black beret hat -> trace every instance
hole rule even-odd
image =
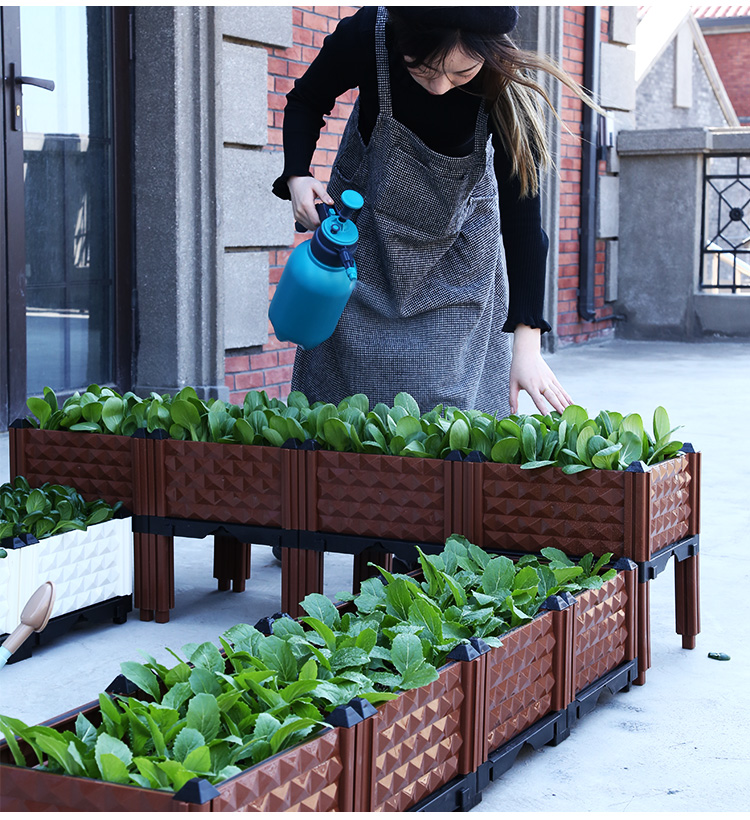
[[[514,6],[394,6],[389,8],[389,14],[399,17],[403,22],[420,27],[427,25],[431,28],[457,29],[468,32],[493,36],[509,33],[516,25],[518,17],[518,7]]]

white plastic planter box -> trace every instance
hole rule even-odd
[[[131,518],[121,518],[91,526],[85,531],[75,530],[43,539],[37,543],[13,549],[7,549],[7,557],[0,560],[0,634],[12,632],[20,621],[21,612],[26,602],[40,585],[48,581],[54,582],[56,593],[52,619],[116,597],[133,594],[133,551]]]

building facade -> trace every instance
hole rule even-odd
[[[282,168],[282,126],[285,95],[316,55],[326,35],[358,7],[229,6],[3,7],[4,112],[3,285],[7,296],[0,311],[0,429],[25,412],[25,399],[49,386],[62,397],[93,382],[142,395],[194,386],[200,395],[240,402],[250,388],[283,398],[289,389],[295,347],[276,339],[267,319],[268,304],[292,248],[306,237],[294,233],[290,206],[272,195],[271,184]],[[557,166],[543,178],[543,225],[549,236],[545,314],[553,329],[545,338],[546,349],[614,337],[629,321],[627,256],[621,249],[622,212],[633,200],[623,200],[619,143],[626,133],[650,128],[646,109],[664,91],[659,68],[649,95],[636,83],[636,33],[640,26],[637,6],[523,7],[515,37],[520,45],[549,55],[597,97],[608,116],[596,115],[556,82],[546,86],[557,115],[549,113],[549,135]],[[317,178],[326,179],[356,94],[353,90],[339,100],[322,133],[312,167]],[[709,92],[705,104],[723,106]]]

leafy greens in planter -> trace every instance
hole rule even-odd
[[[413,639],[417,637],[424,664],[420,674],[443,665],[452,649],[473,637],[480,638],[492,647],[501,645],[500,635],[532,620],[548,597],[563,592],[575,593],[585,589],[598,588],[616,572],[605,568],[612,554],[606,554],[597,560],[590,553],[575,564],[560,551],[550,548],[542,550],[543,557],[525,556],[516,562],[504,556],[492,556],[460,535],[452,535],[439,555],[427,555],[418,550],[423,580],[410,575],[392,574],[379,568],[386,582],[374,577],[363,582],[359,596],[341,594],[342,599],[352,601],[360,616],[379,622],[378,646],[382,647],[380,654],[373,655],[383,661],[381,667],[386,674],[372,678],[380,684],[398,686],[396,680],[385,671],[389,661],[395,666],[395,657],[387,658],[388,647],[400,636],[408,635],[416,653],[417,647]]]
[[[84,530],[88,527],[111,519],[123,505],[119,502],[113,506],[102,500],[86,502],[76,490],[67,486],[45,483],[41,487],[32,489],[25,477],[17,476],[13,482],[0,485],[0,540],[29,533],[39,539],[74,530]]]
[[[171,668],[145,655],[145,663],[127,662],[121,665],[123,675],[140,689],[139,697],[101,694],[98,717],[77,716],[73,731],[26,725],[19,720],[0,715],[0,726],[17,766],[26,765],[15,735],[29,744],[40,767],[53,772],[151,788],[176,791],[196,775],[218,783],[271,756],[315,736],[325,725],[326,713],[358,696],[376,705],[397,697],[399,692],[431,683],[455,646],[477,636],[492,646],[500,645],[500,635],[533,619],[549,594],[599,587],[615,570],[603,571],[609,556],[584,558],[576,565],[558,550],[545,550],[543,559],[527,555],[515,564],[506,557],[493,556],[455,534],[439,556],[419,555],[424,578],[382,572],[385,581],[368,579],[353,599],[356,612],[343,613],[323,594],[307,595],[302,606],[308,614],[297,621],[287,617],[275,618],[271,636],[243,623],[230,628],[220,639],[223,653],[213,643],[187,644]]]
[[[570,474],[590,469],[623,470],[636,460],[650,465],[677,455],[683,443],[673,440],[668,414],[663,407],[657,407],[649,431],[639,415],[602,411],[593,419],[578,405],[567,407],[563,413],[513,415],[500,419],[479,411],[439,406],[423,414],[414,398],[404,391],[395,396],[392,408],[380,402],[371,409],[368,397],[360,393],[346,398],[337,405],[323,402],[310,403],[301,392],[291,392],[285,403],[260,391],[247,392],[242,407],[214,399],[203,401],[192,387],[185,387],[174,396],[153,394],[143,400],[130,392],[122,396],[108,388],[91,385],[82,395],[74,394],[59,408],[55,393],[46,387],[43,398],[29,398],[27,403],[34,416],[27,420],[39,428],[130,435],[138,429],[165,431],[171,438],[197,441],[280,446],[291,440],[301,443],[312,440],[325,449],[343,452],[437,458],[445,458],[451,451],[478,452],[493,462],[517,464],[526,469],[557,465]]]

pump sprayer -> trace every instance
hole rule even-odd
[[[346,189],[341,196],[341,206],[338,212],[332,207],[319,203],[316,207],[322,221],[311,238],[294,249],[284,269],[269,308],[269,317],[279,341],[290,341],[307,350],[315,347],[331,336],[356,285],[357,271],[354,256],[359,235],[356,226],[350,217],[364,205],[363,197],[356,191]]]

